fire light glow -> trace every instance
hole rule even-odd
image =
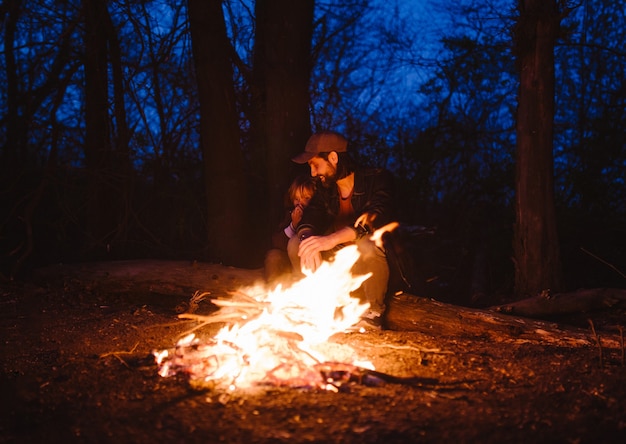
[[[350,346],[327,342],[332,335],[349,330],[358,322],[370,305],[350,295],[371,275],[353,276],[350,271],[359,256],[356,246],[348,246],[337,252],[334,261],[324,263],[318,270],[287,288],[278,287],[270,291],[257,291],[255,296],[247,296],[248,292],[239,292],[240,298],[212,301],[221,308],[215,313],[204,318],[205,323],[228,322],[209,342],[202,342],[193,333],[179,340],[173,353],[164,350],[154,353],[161,376],[166,377],[181,373],[187,374],[193,382],[226,389],[245,388],[257,384],[265,384],[330,388],[316,367],[326,362],[345,362],[373,369],[370,363],[360,361]]]

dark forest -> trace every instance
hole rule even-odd
[[[0,15],[0,442],[21,443],[435,443],[623,443],[626,429],[626,90],[625,13],[622,1],[593,0],[1,0]],[[396,182],[381,176],[364,192],[365,175],[324,176],[343,217],[357,201],[380,200],[357,216],[383,215],[382,249],[375,236],[357,238],[328,261],[321,260],[330,242],[311,256],[288,257],[284,280],[269,280],[264,258],[280,219],[286,215],[285,194],[294,177],[318,168],[327,174],[339,155],[331,150],[300,165],[292,161],[314,133],[325,130],[341,132],[350,142],[334,135],[362,166],[388,168]],[[304,237],[295,227],[289,240],[306,250],[336,235]],[[291,275],[289,265],[312,258],[322,264],[305,277]],[[370,244],[368,270],[356,266],[362,240]],[[375,280],[379,299],[357,298]],[[397,220],[377,209],[391,207],[389,196],[396,198]],[[340,242],[351,242],[351,223],[339,228]]]
[[[438,277],[431,293],[466,304],[494,302],[515,294],[518,298],[548,289],[572,290],[582,287],[624,287],[626,255],[626,57],[623,46],[626,19],[621,4],[605,0],[547,2],[548,6],[490,0],[441,2],[412,10],[405,2],[349,1],[226,1],[96,1],[3,0],[1,7],[2,37],[0,56],[0,235],[1,273],[7,279],[26,278],[33,269],[50,264],[142,258],[185,259],[250,268],[260,268],[270,233],[282,212],[284,191],[298,170],[288,159],[302,148],[310,132],[327,128],[343,132],[356,148],[359,161],[389,168],[396,176],[401,222],[432,229],[433,235],[408,240],[423,282]],[[545,69],[528,74],[533,63]],[[527,223],[533,218],[543,221],[538,227]]]

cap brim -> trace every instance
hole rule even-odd
[[[298,155],[292,158],[292,161],[299,164],[304,164],[306,163],[313,158],[317,154],[307,152],[303,152]]]

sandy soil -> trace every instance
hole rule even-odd
[[[626,370],[622,348],[491,341],[489,335],[440,335],[426,327],[416,331],[391,331],[338,334],[331,341],[349,345],[372,361],[379,372],[410,380],[384,381],[369,378],[342,386],[340,392],[266,385],[233,392],[191,386],[184,376],[160,378],[151,351],[172,347],[179,335],[191,326],[177,317],[196,290],[209,291],[216,296],[259,280],[260,270],[242,270],[214,265],[202,270],[180,270],[181,284],[164,293],[162,283],[156,293],[150,285],[160,278],[129,266],[122,277],[95,265],[73,275],[67,268],[48,270],[29,282],[5,282],[0,285],[0,369],[1,412],[0,417],[0,442],[169,442],[288,443],[321,442],[353,443],[430,442],[557,442],[561,443],[622,442],[626,432]],[[560,322],[583,326],[591,319],[600,337],[626,324],[624,311],[613,311],[564,318]]]

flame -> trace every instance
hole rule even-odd
[[[245,292],[239,292],[240,298],[212,301],[222,307],[216,313],[204,319],[205,323],[228,321],[228,325],[221,328],[211,341],[203,342],[193,333],[179,340],[172,356],[167,350],[154,353],[161,377],[171,376],[180,372],[187,374],[196,383],[211,384],[232,389],[249,387],[258,383],[269,383],[277,385],[310,386],[332,389],[315,369],[316,365],[331,361],[339,362],[348,359],[353,363],[357,363],[356,353],[348,346],[328,343],[328,339],[337,333],[346,331],[356,324],[370,306],[349,294],[355,290],[372,274],[353,276],[350,271],[359,255],[356,245],[352,245],[339,250],[332,262],[324,262],[319,269],[287,288],[279,286],[272,290],[259,292],[255,297],[247,296]],[[358,362],[362,366],[374,368],[369,362]]]

